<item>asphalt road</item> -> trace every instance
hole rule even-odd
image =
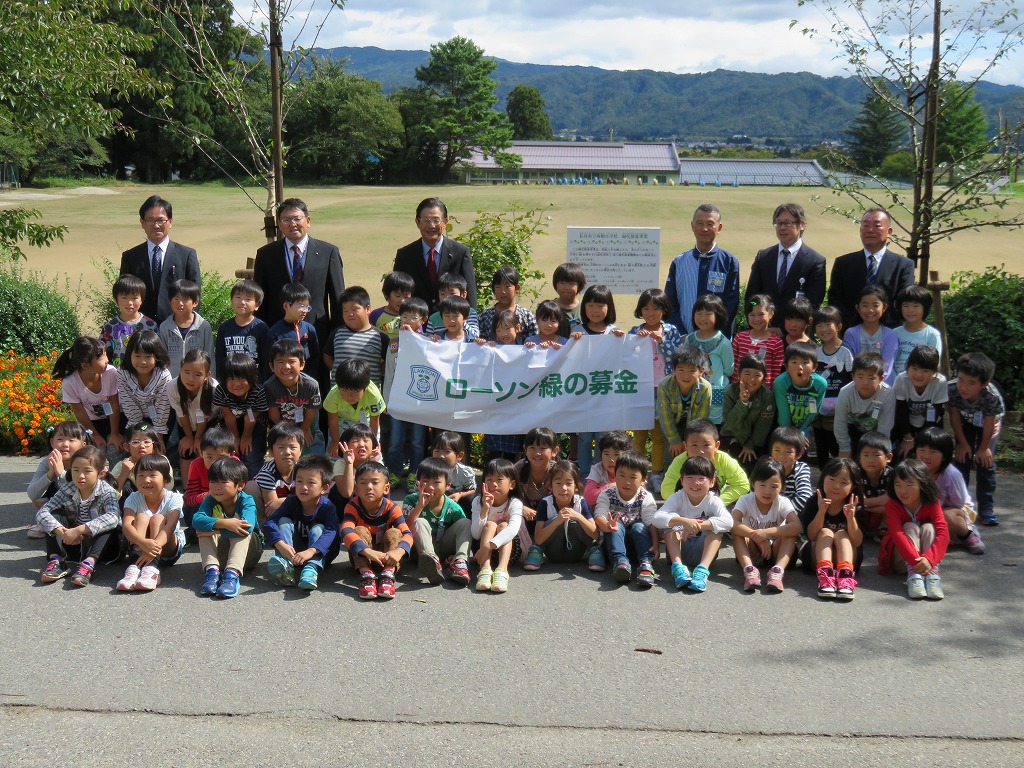
[[[834,761],[865,766],[1024,765],[1024,635],[1021,515],[1024,480],[1002,473],[997,497],[1002,525],[984,531],[989,552],[980,558],[954,547],[942,565],[946,600],[910,602],[901,579],[876,575],[874,546],[869,546],[856,599],[851,604],[817,600],[814,578],[791,572],[783,595],[744,594],[730,549],[716,562],[706,594],[674,591],[665,561],[658,563],[659,585],[644,593],[578,567],[547,567],[533,574],[514,571],[507,595],[421,583],[413,573],[400,574],[398,596],[392,602],[358,600],[355,577],[347,563],[333,565],[312,595],[279,588],[265,576],[265,562],[243,578],[241,595],[227,602],[198,597],[198,552],[191,548],[152,594],[120,594],[112,589],[124,568],[102,568],[89,588],[38,584],[43,545],[24,536],[33,515],[23,490],[37,459],[0,458],[0,766],[68,764],[174,766],[491,764],[633,766],[657,760],[700,765],[822,766]]]

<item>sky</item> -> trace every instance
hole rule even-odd
[[[347,0],[343,11],[332,11],[316,42],[317,47],[372,46],[393,50],[428,50],[431,45],[458,35],[470,38],[490,56],[521,63],[595,66],[607,69],[648,69],[678,73],[696,73],[722,69],[769,73],[808,71],[824,76],[850,74],[833,43],[823,38],[802,35],[800,29],[810,26],[828,29],[829,24],[813,2],[800,7],[796,0],[720,0],[706,3],[689,0],[635,0],[631,2],[592,0]],[[313,32],[330,0],[289,0],[294,10],[293,17],[307,19],[303,29],[293,23],[289,36],[308,46],[313,42]],[[1000,84],[1024,85],[1024,45],[984,77]],[[974,75],[987,60],[984,51],[967,57],[965,72]],[[976,9],[979,4],[971,1],[962,6]],[[790,30],[794,18],[801,22]]]

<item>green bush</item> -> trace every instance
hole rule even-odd
[[[1012,410],[1024,406],[1024,380],[1021,362],[1024,357],[1024,277],[1006,272],[1004,264],[999,267],[990,267],[983,273],[968,271],[955,272],[951,279],[951,290],[943,298],[951,365],[963,354],[969,352],[985,352],[996,364],[995,381],[1003,395],[1008,409]]]
[[[43,356],[67,348],[79,334],[79,324],[75,309],[67,297],[73,293],[68,284],[61,291],[56,281],[50,282],[39,273],[24,271],[13,263],[0,267],[0,350],[9,350],[23,356]]]

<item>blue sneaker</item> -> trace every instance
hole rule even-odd
[[[278,582],[284,586],[294,586],[296,583],[295,566],[287,559],[279,555],[275,555],[270,558],[267,566],[268,574]]]
[[[239,592],[239,574],[232,569],[226,569],[221,579],[221,583],[217,590],[217,596],[221,598],[227,599],[235,597]]]
[[[600,544],[595,544],[590,549],[587,560],[589,570],[593,572],[604,572],[607,566],[604,553]]]
[[[991,510],[986,511],[982,511],[978,513],[978,520],[982,526],[997,526],[999,522],[997,515]]]
[[[707,579],[709,575],[709,569],[702,565],[698,565],[693,572],[692,579],[687,587],[694,592],[702,592],[706,591],[707,585]]]
[[[315,591],[318,587],[318,569],[313,564],[305,564],[302,569],[298,583],[298,587],[303,590],[310,591]]]
[[[220,579],[220,570],[216,567],[208,567],[205,572],[205,577],[200,590],[200,594],[205,596],[216,595]]]
[[[682,589],[688,585],[693,578],[688,568],[682,562],[672,562],[671,571],[674,582],[677,589]]]

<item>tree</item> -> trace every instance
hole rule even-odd
[[[965,159],[976,158],[988,148],[987,124],[982,107],[975,100],[973,90],[955,82],[949,82],[944,84],[940,92],[940,102],[937,125],[936,160],[940,163],[952,164],[961,162]]]
[[[890,107],[888,103],[873,92],[869,92],[864,99],[860,113],[855,117],[850,128],[843,133],[847,138],[849,156],[856,168],[868,170],[876,170],[885,158],[897,151],[906,138],[907,132],[906,127],[900,115]]]
[[[443,159],[440,178],[445,180],[457,161],[469,158],[473,149],[478,149],[487,155],[493,155],[499,162],[511,160],[508,154],[501,151],[511,145],[512,131],[505,114],[493,111],[497,102],[495,81],[489,76],[497,66],[493,59],[485,58],[482,49],[466,38],[455,37],[447,41],[432,45],[428,65],[416,67],[415,77],[432,97],[429,111],[418,116],[426,137],[438,143]]]
[[[829,209],[856,219],[865,206],[884,205],[892,213],[892,224],[907,247],[907,254],[920,265],[920,283],[927,282],[931,243],[962,231],[982,227],[1023,227],[1024,215],[1003,213],[1008,200],[989,191],[994,180],[1017,166],[1019,160],[1011,151],[1024,131],[1024,123],[999,128],[986,145],[958,158],[958,172],[944,189],[935,189],[936,177],[949,169],[937,165],[938,130],[942,89],[954,82],[969,91],[1024,40],[1024,27],[1020,26],[1014,0],[985,0],[944,7],[940,0],[798,0],[799,5],[813,5],[823,13],[830,28],[823,32],[810,28],[803,29],[804,34],[825,36],[840,48],[856,76],[879,98],[902,117],[907,126],[915,170],[912,201],[908,202],[897,190],[880,179],[881,191],[850,184],[838,184],[837,193],[852,196],[857,205],[853,210],[828,205]]]
[[[544,101],[537,87],[519,84],[512,89],[506,99],[506,114],[512,127],[512,138],[518,140],[549,140],[554,138],[553,132]]]

